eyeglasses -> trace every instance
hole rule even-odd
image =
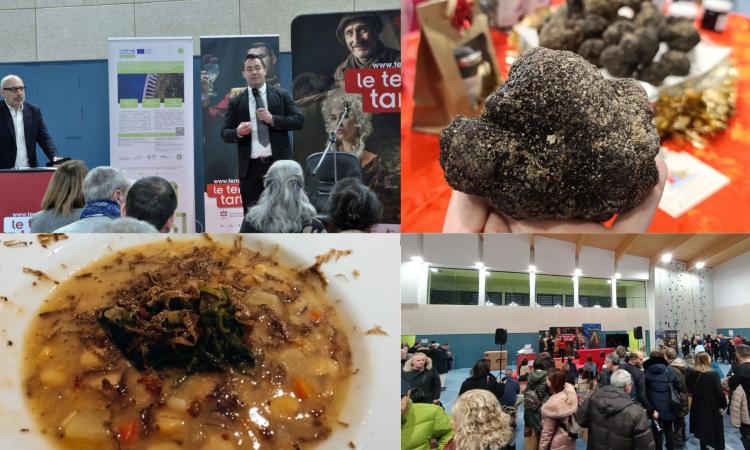
[[[20,87],[3,88],[4,91],[9,91],[13,93],[22,92],[26,91],[24,86],[18,86]]]

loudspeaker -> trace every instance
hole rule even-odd
[[[507,341],[508,333],[507,335],[507,330],[502,328],[498,328],[495,332],[495,344],[498,345],[505,345]]]
[[[641,326],[638,326],[633,329],[634,338],[639,340],[642,339],[643,339],[643,331]]]

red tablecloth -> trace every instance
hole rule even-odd
[[[648,232],[750,232],[750,178],[744,173],[750,166],[750,18],[736,14],[730,14],[727,30],[723,33],[701,32],[704,38],[733,48],[731,59],[740,72],[736,114],[730,123],[729,129],[712,139],[705,149],[696,149],[689,145],[669,141],[661,143],[670,149],[687,151],[730,178],[729,184],[691,210],[676,219],[658,210],[649,228]],[[416,60],[420,36],[418,31],[404,35],[402,39],[402,74],[404,82],[401,123],[402,183],[402,232],[440,232],[452,190],[445,181],[439,162],[439,136],[412,131],[413,98]],[[510,49],[506,34],[493,31],[493,38],[503,78],[507,78],[506,51]]]

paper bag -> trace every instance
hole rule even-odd
[[[481,112],[482,102],[472,109],[461,74],[453,52],[457,47],[467,45],[482,52],[482,59],[488,63],[489,69],[482,78],[482,90],[479,98],[484,99],[500,85],[501,77],[493,43],[491,37],[487,17],[480,12],[478,1],[474,3],[472,25],[462,34],[451,25],[450,18],[445,15],[447,0],[434,0],[418,5],[417,12],[420,23],[421,34],[417,57],[414,96],[413,129],[437,134],[444,129],[456,115],[475,116]]]

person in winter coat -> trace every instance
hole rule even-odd
[[[447,343],[443,343],[442,346],[437,347],[433,350],[432,354],[433,366],[439,375],[441,383],[441,389],[445,391],[445,382],[449,368],[449,350],[448,352],[449,344]]]
[[[701,449],[705,449],[709,446],[716,450],[721,450],[725,448],[723,418],[724,410],[728,405],[722,389],[719,375],[712,369],[710,356],[705,352],[700,352],[696,355],[694,369],[687,372],[686,377],[686,386],[688,391],[692,396],[692,402],[690,410],[690,430],[700,441]]]
[[[551,395],[541,408],[542,422],[542,428],[540,438],[539,450],[575,450],[576,440],[570,436],[569,431],[577,433],[577,428],[572,418],[578,408],[578,399],[573,385],[566,382],[566,376],[560,369],[552,368],[548,370],[547,384]]]
[[[587,450],[624,450],[641,449],[646,450],[654,448],[654,442],[648,418],[644,409],[630,397],[633,386],[632,378],[628,372],[620,369],[615,371],[611,376],[609,385],[598,389],[580,406],[576,415],[576,420],[581,427],[588,427],[588,433]]]
[[[504,392],[500,401],[503,407],[515,407],[518,397],[520,393],[520,384],[512,377],[513,373],[513,369],[508,368],[510,369],[506,369],[505,376],[501,381],[504,386]]]
[[[656,426],[652,427],[657,450],[662,448],[662,436],[664,436],[667,450],[675,450],[674,427],[675,416],[671,403],[671,387],[678,392],[682,392],[683,388],[677,376],[669,366],[661,351],[653,350],[649,358],[644,364],[646,394],[653,409],[656,413],[655,418],[661,427],[661,432]]]
[[[631,375],[634,384],[633,387],[634,390],[631,394],[635,400],[639,402],[643,408],[649,411],[653,411],[646,395],[645,382],[645,375],[641,369],[644,359],[644,354],[639,349],[630,353],[630,356],[628,362],[620,364],[620,368],[627,371]]]
[[[566,382],[572,385],[576,384],[578,377],[578,370],[573,358],[569,356],[567,360],[566,364],[563,365],[563,369],[565,372]]]
[[[497,382],[496,378],[490,373],[490,361],[486,359],[481,359],[476,362],[471,370],[471,375],[463,382],[459,391],[459,396],[465,392],[474,389],[483,389],[489,391],[497,398],[498,402],[501,400],[505,389],[505,385]]]
[[[537,358],[534,362],[534,370],[528,374],[528,378],[524,392],[524,422],[525,426],[524,435],[528,437],[538,445],[540,435],[542,426],[541,421],[541,405],[546,401],[549,396],[549,391],[546,383],[547,379],[547,358]],[[536,404],[534,408],[530,407],[532,397],[536,399]]]
[[[733,370],[733,375],[729,378],[728,383],[729,388],[733,391],[732,403],[735,404],[735,395],[739,396],[736,392],[741,385],[749,404],[750,402],[750,347],[744,344],[736,345],[736,352],[737,364]],[[742,414],[736,416],[741,419],[739,428],[741,440],[745,450],[750,450],[750,421],[742,421]],[[731,419],[735,419],[735,411],[733,410]]]
[[[690,354],[690,350],[691,346],[690,340],[687,335],[688,334],[685,334],[681,342],[681,348],[683,356],[683,358],[688,356]]]
[[[453,435],[450,418],[442,407],[432,404],[425,404],[413,403],[410,398],[411,388],[402,378],[401,385],[401,450],[430,450],[430,443],[432,439],[436,439],[438,444],[438,450],[443,450]]]
[[[412,389],[411,396],[411,400],[415,403],[438,403],[441,392],[441,387],[439,375],[433,368],[431,359],[421,352],[417,352],[411,359],[404,364],[402,375],[402,379],[407,382]]]
[[[682,388],[680,396],[682,404],[680,410],[675,412],[674,426],[675,444],[676,447],[682,447],[684,443],[687,439],[685,427],[685,417],[689,414],[688,399],[688,394],[685,385],[685,376],[687,368],[687,363],[682,359],[677,357],[677,353],[675,349],[671,348],[667,348],[664,352],[664,356],[670,367],[678,378]]]
[[[617,354],[613,352],[606,355],[605,360],[605,366],[601,372],[598,379],[598,385],[601,387],[609,385],[610,377],[615,371],[619,369],[620,359]]]
[[[586,362],[583,367],[584,371],[587,370],[591,370],[592,373],[595,378],[597,376],[598,370],[596,364],[593,360],[592,356],[587,356]]]
[[[452,419],[455,431],[452,441],[446,445],[445,450],[504,450],[510,442],[513,435],[510,416],[503,411],[495,396],[488,391],[481,389],[477,390],[470,390],[459,396],[452,410]]]

